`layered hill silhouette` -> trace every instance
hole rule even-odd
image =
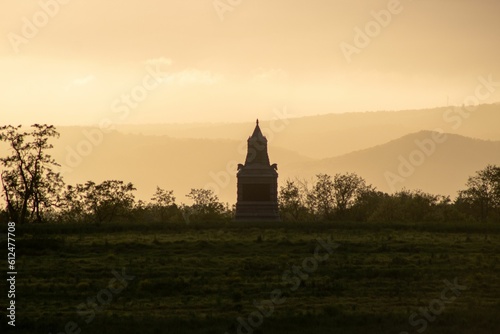
[[[425,110],[336,114],[260,122],[261,129],[268,138],[271,163],[277,163],[280,185],[288,178],[312,181],[316,173],[329,174],[355,172],[382,191],[393,192],[403,188],[417,189],[436,194],[449,195],[454,198],[470,176],[488,164],[500,164],[500,104],[480,105],[471,113],[462,108],[440,108]],[[103,133],[96,128],[82,127],[56,127],[62,136],[55,142],[51,154],[63,167],[65,181],[69,184],[82,183],[88,180],[98,182],[109,179],[118,179],[131,182],[137,187],[137,198],[149,201],[157,186],[173,190],[179,202],[189,203],[185,195],[193,188],[212,188],[224,202],[236,202],[236,163],[243,163],[246,155],[246,141],[255,126],[254,120],[249,123],[138,125],[119,125],[110,133]],[[436,141],[438,134],[435,129],[446,133],[446,140]]]
[[[439,129],[443,132],[487,140],[500,140],[500,104],[487,104],[473,108],[460,106],[456,106],[418,110],[368,112],[319,115],[297,118],[281,118],[285,115],[293,115],[293,110],[278,110],[274,112],[271,121],[261,120],[260,125],[263,132],[271,144],[294,151],[302,155],[317,159],[329,158],[386,143],[409,134],[425,130],[432,131]],[[251,119],[248,123],[187,124],[121,125],[116,128],[121,132],[151,135],[166,135],[177,138],[222,139],[245,140],[254,127],[255,120]]]
[[[137,194],[140,199],[149,200],[157,186],[173,190],[180,202],[188,202],[184,196],[193,188],[209,188],[214,190],[222,200],[232,203],[235,202],[236,186],[235,174],[238,163],[244,163],[246,154],[246,138],[240,141],[224,139],[181,139],[162,136],[127,135],[117,132],[106,134],[101,137],[95,136],[96,145],[88,145],[92,136],[97,133],[97,128],[70,128],[60,127],[61,138],[57,140],[51,153],[56,160],[61,163],[65,181],[69,184],[82,183],[88,180],[99,182],[109,179],[118,179],[132,182],[138,189]],[[287,149],[272,147],[271,152],[271,162],[279,162],[281,168],[288,170],[287,165],[303,163],[312,160]],[[85,147],[91,147],[87,155]]]
[[[64,176],[67,183],[80,183],[89,180],[100,181],[108,179],[119,179],[132,182],[138,188],[137,197],[148,201],[157,186],[173,190],[179,202],[188,202],[184,196],[192,188],[209,188],[214,190],[224,202],[234,203],[236,199],[236,164],[244,162],[247,137],[239,141],[227,139],[183,139],[164,136],[127,135],[117,132],[104,135],[99,145],[94,146],[88,156],[81,156],[78,165],[74,155],[83,138],[82,131],[94,131],[86,128],[60,128],[61,136],[52,155],[65,166]],[[349,172],[355,172],[382,191],[391,192],[404,188],[419,189],[436,194],[451,195],[454,199],[458,190],[463,188],[468,176],[490,164],[500,164],[500,141],[479,140],[452,134],[445,135],[428,131],[420,131],[365,149],[325,159],[311,159],[291,150],[277,146],[274,142],[269,145],[269,152],[272,164],[277,161],[280,185],[289,177],[310,180],[318,173],[331,174]],[[316,145],[321,145],[321,140],[317,140]],[[432,138],[440,138],[438,143]]]
[[[295,169],[289,170],[291,174],[301,175],[309,178],[318,173],[326,173],[332,175],[336,173],[355,172],[382,191],[390,193],[404,188],[411,189],[418,189],[435,194],[450,195],[453,199],[457,194],[458,190],[463,189],[468,177],[489,164],[500,164],[500,141],[485,141],[452,134],[445,134],[428,131],[423,131],[416,133],[410,134],[384,144],[336,157],[294,165]]]

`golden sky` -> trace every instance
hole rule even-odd
[[[0,124],[28,124],[39,122],[57,124],[98,124],[104,117],[125,123],[145,123],[245,121],[272,116],[273,109],[286,106],[292,115],[301,116],[350,111],[391,110],[443,106],[449,104],[461,105],[478,87],[478,77],[491,78],[490,91],[480,103],[500,101],[500,19],[500,1],[496,0],[303,0],[45,0],[33,1],[3,0],[0,5],[0,111]]]

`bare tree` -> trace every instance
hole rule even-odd
[[[62,176],[52,168],[59,166],[46,151],[54,147],[49,142],[49,138],[58,138],[59,134],[54,126],[34,124],[31,131],[23,131],[21,126],[6,126],[0,127],[0,141],[6,142],[9,147],[8,155],[0,158],[0,162],[2,166],[1,177],[3,195],[6,201],[7,209],[10,219],[21,224],[28,222],[42,222],[44,218],[43,211],[56,205],[58,192],[63,186]]]

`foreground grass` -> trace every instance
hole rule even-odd
[[[249,225],[216,223],[203,225],[133,225],[123,224],[103,226],[62,225],[24,226],[18,228],[17,253],[17,333],[72,333],[134,333],[237,333],[239,326],[238,317],[247,320],[256,309],[254,302],[269,300],[272,290],[280,289],[286,299],[256,328],[243,328],[241,333],[399,333],[403,331],[414,333],[424,328],[429,333],[493,333],[500,332],[500,249],[500,228],[493,226],[416,225],[310,224],[253,224]],[[284,273],[313,255],[319,239],[326,240],[330,238],[340,245],[304,279],[296,289],[283,280]],[[410,314],[418,312],[413,320],[426,319],[418,309],[437,305],[446,286],[444,280],[452,281],[456,278],[465,288],[435,316],[412,325],[409,321]],[[120,292],[110,292],[109,285],[117,272],[128,275],[127,285]],[[2,332],[7,329],[2,306]]]

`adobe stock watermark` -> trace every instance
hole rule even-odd
[[[422,166],[428,158],[432,156],[437,151],[439,146],[447,141],[448,137],[442,128],[437,128],[430,132],[430,136],[421,140],[415,139],[414,143],[416,148],[406,155],[399,155],[398,160],[398,166],[395,172],[389,170],[384,172],[384,177],[392,193],[396,191],[396,185],[403,183],[415,173],[418,167]],[[486,101],[496,90],[500,86],[500,82],[494,81],[491,73],[487,78],[480,76],[477,78],[478,82],[473,94],[465,97],[463,107],[454,107],[446,110],[443,114],[443,120],[451,129],[456,130],[462,126],[464,120],[470,117],[471,112],[477,109],[480,103]]]
[[[308,257],[303,259],[301,265],[293,265],[290,270],[285,270],[282,275],[282,283],[287,286],[290,293],[297,291],[304,281],[306,281],[318,268],[320,264],[328,260],[335,250],[340,246],[331,240],[330,236],[326,241],[321,239],[316,240],[318,244],[315,249],[313,256]],[[262,325],[265,319],[271,316],[274,312],[275,306],[283,304],[287,300],[282,289],[274,289],[269,295],[269,299],[259,301],[253,300],[253,304],[256,310],[252,312],[244,318],[239,316],[236,320],[237,324],[236,334],[251,334]],[[322,251],[324,254],[320,254]],[[229,334],[229,332],[224,333]]]
[[[84,139],[81,140],[73,147],[69,145],[65,146],[66,155],[61,173],[63,174],[72,172],[76,168],[83,162],[84,158],[88,156],[93,152],[94,148],[99,146],[103,143],[105,135],[111,132],[118,121],[122,121],[129,117],[131,112],[139,107],[141,103],[145,101],[152,92],[162,85],[164,74],[159,65],[153,66],[149,63],[146,67],[146,73],[139,84],[135,85],[130,91],[122,94],[111,102],[110,110],[114,117],[104,117],[98,123],[98,128],[82,129],[82,135]]]
[[[404,9],[404,7],[400,0],[389,0],[387,3],[386,8],[378,11],[373,10],[369,13],[373,19],[365,23],[364,27],[354,26],[354,35],[352,43],[348,43],[344,41],[339,44],[340,49],[344,57],[348,63],[351,63],[353,55],[359,54],[371,44],[372,40],[378,37],[382,32],[386,28],[392,23],[394,18],[402,13]]]
[[[234,11],[238,6],[240,6],[243,1],[244,0],[214,0],[212,4],[213,4],[215,10],[218,16],[221,21],[224,21],[226,13]]]
[[[456,277],[452,282],[446,280],[442,281],[446,284],[439,297],[430,301],[427,307],[422,307],[418,308],[418,312],[413,312],[409,317],[409,324],[419,333],[423,333],[428,328],[429,322],[434,322],[441,313],[446,309],[446,305],[453,303],[461,294],[461,293],[469,288],[465,285],[459,284]],[[411,334],[407,331],[403,331],[399,334]]]
[[[212,182],[207,183],[204,187],[204,189],[211,189],[216,195],[220,194],[220,190],[226,188],[230,183],[231,178],[234,177],[238,167],[238,162],[235,160],[231,160],[227,162],[225,170],[217,172],[210,171],[209,176]],[[289,118],[293,117],[294,114],[288,113],[287,107],[283,107],[282,110],[277,109],[273,109],[273,113],[274,115],[269,122],[269,127],[261,127],[262,133],[270,143],[273,139],[275,134],[279,133],[285,130],[290,123]],[[247,141],[243,140],[239,145],[237,149],[237,154],[244,156],[248,154],[251,159],[258,153],[254,151],[247,151]]]
[[[68,4],[73,0],[40,0],[38,3],[39,9],[29,18],[24,16],[21,20],[21,25],[19,33],[13,32],[6,34],[12,48],[17,55],[21,52],[20,47],[27,44],[39,34],[41,30],[49,24],[50,20],[57,16],[60,12],[62,7]]]
[[[95,318],[96,314],[100,313],[113,301],[114,297],[118,295],[128,286],[129,282],[134,280],[136,277],[126,273],[126,269],[122,268],[121,274],[117,270],[112,270],[113,277],[109,282],[107,287],[102,289],[93,297],[89,297],[85,303],[82,303],[77,306],[77,313],[82,319],[86,325],[90,324]],[[55,334],[79,334],[83,331],[77,321],[68,321],[64,327],[64,331]]]

